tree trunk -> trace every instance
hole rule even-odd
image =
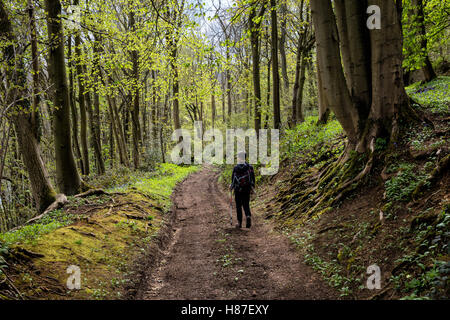
[[[120,140],[120,137],[118,131],[117,124],[117,120],[115,119],[115,115],[113,109],[113,104],[112,99],[114,99],[114,97],[109,97],[111,96],[107,95],[108,106],[109,116],[111,123],[111,128],[114,138],[116,142],[119,155],[120,163],[127,166],[124,154],[124,149],[122,144]]]
[[[356,143],[357,139],[356,125],[358,121],[358,117],[353,111],[351,100],[342,68],[339,48],[338,35],[335,18],[331,4],[328,0],[317,0],[310,3],[316,35],[317,47],[317,57],[319,68],[318,73],[324,97],[328,103],[329,108],[334,112],[338,120],[347,134],[348,139],[353,143]]]
[[[93,128],[91,135],[95,138],[93,139],[94,149],[94,154],[96,159],[97,169],[97,173],[102,176],[105,172],[105,167],[102,152],[101,140],[100,121],[100,103],[98,90],[94,89],[93,95],[94,97],[94,108],[92,118]],[[95,82],[100,85],[102,75],[99,63],[99,59],[102,52],[100,45],[101,39],[97,36],[95,36],[93,47],[94,58],[93,59],[94,78]]]
[[[78,114],[75,102],[74,83],[74,76],[73,72],[74,68],[73,66],[72,49],[72,42],[71,37],[68,37],[68,51],[69,73],[69,96],[70,104],[72,119],[72,135],[74,147],[75,156],[80,168],[81,172],[84,173],[84,167],[83,160],[81,155],[81,151],[78,138]]]
[[[260,63],[260,31],[262,20],[266,7],[263,5],[257,17],[256,12],[255,4],[253,4],[249,17],[250,39],[251,44],[252,60],[253,91],[254,99],[254,127],[258,135],[261,125],[261,96]],[[254,22],[255,17],[259,19],[257,23]]]
[[[81,151],[83,167],[82,168],[82,175],[89,175],[90,173],[89,150],[88,146],[87,129],[87,117],[85,99],[85,89],[83,79],[85,75],[82,61],[81,38],[80,34],[78,31],[75,36],[75,45],[76,65],[76,69],[78,84],[78,100],[80,112],[80,129]],[[74,0],[74,5],[78,5],[78,0]]]
[[[302,54],[302,57],[300,65],[300,72],[299,87],[297,91],[297,96],[295,109],[296,111],[296,118],[298,122],[303,122],[304,120],[303,112],[302,108],[303,100],[303,92],[306,76],[305,78],[306,66],[306,61],[307,57]]]
[[[56,198],[56,194],[51,184],[44,164],[42,160],[41,152],[39,146],[32,124],[32,118],[28,112],[30,109],[30,103],[28,99],[22,98],[19,103],[15,103],[15,111],[12,116],[18,138],[18,142],[28,174],[32,193],[36,207],[39,212],[43,212]],[[13,97],[26,97],[25,91],[26,85],[26,76],[24,73],[24,66],[22,58],[16,57],[15,53],[19,51],[14,45],[15,39],[7,12],[2,0],[0,2],[0,40],[6,43],[10,42],[8,46],[3,47],[5,60],[9,66],[6,70],[6,78],[8,86],[12,87],[12,82],[18,86],[13,89],[15,94],[9,95]]]
[[[271,12],[271,31],[272,53],[271,51],[272,60],[273,94],[272,92],[273,103],[274,129],[280,129],[281,125],[280,99],[279,69],[278,58],[278,30],[277,19],[276,0],[270,0]]]
[[[152,87],[152,104],[151,113],[152,133],[152,137],[153,145],[156,149],[157,143],[157,111],[158,109],[156,87],[156,71],[152,69],[152,80],[153,78]]]
[[[316,61],[317,74],[317,78],[318,100],[318,119],[317,124],[325,124],[327,123],[330,111],[326,98],[323,87],[322,82],[320,68],[318,61]],[[316,54],[317,58],[319,55],[319,50],[320,50],[317,46]]]
[[[360,122],[358,124],[358,130],[361,131],[364,127],[370,109],[371,95],[371,77],[370,58],[371,56],[369,36],[369,31],[366,26],[365,16],[359,13],[366,11],[367,6],[367,2],[363,0],[352,0],[348,1],[342,0],[336,0],[335,5],[342,58],[347,86],[352,100],[358,110]]]
[[[231,84],[231,78],[229,69],[227,67],[226,74],[226,86],[228,111],[228,122],[232,121],[231,120],[232,107]],[[228,64],[230,57],[230,55],[229,48],[227,45],[226,50],[226,60]]]
[[[212,90],[213,90],[211,94],[211,125],[214,130],[215,125],[216,109],[215,94],[214,89],[214,85]]]
[[[436,78],[436,74],[432,66],[428,53],[426,33],[425,24],[425,17],[423,0],[410,0],[415,12],[414,17],[416,27],[419,28],[419,35],[418,35],[421,39],[420,44],[422,53],[424,57],[424,64],[422,70],[426,83]]]
[[[358,151],[366,149],[368,141],[373,137],[382,137],[394,143],[397,137],[399,121],[401,117],[408,119],[412,119],[416,116],[414,110],[410,108],[409,99],[406,93],[403,80],[403,71],[402,67],[403,57],[402,51],[403,45],[401,22],[397,13],[396,5],[393,1],[389,1],[387,5],[383,0],[374,0],[373,3],[381,8],[382,22],[382,30],[373,30],[370,34],[371,51],[372,85],[372,100],[368,123],[369,127],[364,130],[367,134],[361,137]]]
[[[374,138],[381,137],[389,141],[395,141],[398,130],[398,118],[405,114],[405,110],[411,111],[408,98],[404,89],[402,66],[402,36],[400,23],[395,2],[378,0],[371,3],[381,8],[382,24],[382,30],[373,30],[368,34],[359,34],[361,22],[365,15],[364,11],[359,12],[352,6],[355,2],[345,2],[345,9],[340,1],[335,2],[340,28],[342,34],[341,41],[350,42],[358,40],[356,44],[347,43],[342,45],[344,69],[348,75],[346,80],[341,60],[339,40],[335,17],[330,0],[316,0],[311,3],[313,20],[316,34],[319,83],[319,93],[322,89],[323,98],[341,124],[348,138],[347,150],[354,150],[361,153],[373,150]],[[362,57],[362,45],[370,39],[370,71],[365,70],[366,63]],[[361,98],[367,94],[365,90],[360,90],[361,82],[365,82],[364,86],[371,87],[370,101],[366,104]],[[370,106],[370,110],[362,110],[366,105]],[[347,49],[352,44],[354,49]],[[343,25],[347,26],[346,33]],[[358,76],[362,80],[357,82]]]
[[[132,151],[134,168],[138,169],[140,165],[140,147],[141,137],[139,117],[140,109],[140,103],[139,99],[140,93],[139,86],[140,88],[139,65],[139,56],[137,50],[131,50],[131,59],[133,67],[132,77],[134,81],[133,100],[131,112],[132,124]],[[135,18],[134,13],[135,12],[131,11],[129,17],[130,27],[133,32],[135,31]]]
[[[224,85],[222,85],[222,120],[224,124],[226,120],[225,113],[225,102],[226,90]]]
[[[281,61],[281,68],[284,85],[285,89],[289,89],[289,79],[287,69],[287,62],[285,46],[286,40],[287,28],[286,30],[287,18],[287,5],[285,1],[282,1],[280,5],[281,17],[280,27],[281,33],[280,35],[279,46]]]
[[[39,143],[40,139],[40,128],[39,105],[40,101],[39,86],[39,62],[37,41],[36,20],[35,15],[34,6],[31,0],[28,0],[28,11],[30,22],[31,46],[32,70],[33,70],[32,77],[32,90],[33,96],[32,101],[31,122],[32,128]]]
[[[171,62],[170,62],[173,74],[173,84],[172,88],[173,94],[173,117],[174,129],[176,130],[181,128],[179,113],[179,78],[177,64],[177,47],[176,43],[172,43],[171,54]]]
[[[59,0],[45,0],[45,4],[47,15],[47,23],[48,35],[51,45],[49,49],[49,75],[54,89],[53,103],[55,108],[54,113],[54,137],[56,166],[57,184],[61,192],[67,195],[73,195],[80,192],[81,180],[77,170],[72,148],[70,116],[70,105],[64,55],[64,37],[61,19],[61,5]]]
[[[292,117],[290,122],[291,126],[292,127],[293,127],[298,123],[297,112],[297,107],[298,93],[300,86],[301,69],[303,58],[301,43],[301,39],[299,37],[299,41],[297,46],[296,65],[295,73],[295,77],[292,96],[291,117]]]
[[[268,60],[267,63],[267,84],[266,101],[267,109],[265,115],[266,115],[264,125],[264,129],[268,129],[269,123],[269,113],[270,107],[271,87],[271,68],[272,60],[269,54],[269,43],[267,40],[266,47],[266,55]]]

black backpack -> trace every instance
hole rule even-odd
[[[250,166],[246,166],[246,167],[240,170],[239,169],[235,172],[233,184],[234,184],[234,188],[238,190],[239,191],[241,191],[245,189],[249,189],[251,185],[251,176],[250,172],[251,168]]]

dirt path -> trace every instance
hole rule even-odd
[[[218,185],[217,180],[219,173],[209,166],[205,166],[198,172],[193,174],[178,187],[174,196],[174,203],[176,218],[173,226],[174,236],[159,266],[148,279],[143,295],[143,299],[323,299],[336,298],[335,292],[319,279],[319,276],[301,261],[299,255],[284,237],[271,232],[269,225],[263,221],[258,212],[253,212],[252,229],[238,229],[229,225],[229,198]],[[233,222],[236,223],[235,211],[233,209]]]

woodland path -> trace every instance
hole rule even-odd
[[[219,172],[210,166],[205,166],[197,172],[189,176],[185,181],[178,185],[173,196],[175,220],[172,226],[173,232],[172,242],[164,253],[159,265],[148,278],[142,295],[142,299],[268,299],[337,299],[336,292],[320,279],[320,276],[302,262],[299,254],[284,236],[271,231],[270,223],[264,222],[260,212],[252,211],[253,216],[251,229],[236,229],[235,206],[233,202],[233,227],[230,226],[229,211],[229,198],[218,184]]]

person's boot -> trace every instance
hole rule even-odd
[[[242,229],[242,221],[238,221],[238,224],[235,226],[240,229],[241,227]]]
[[[252,217],[248,216],[246,218],[246,228],[250,228],[251,226],[251,218]]]

